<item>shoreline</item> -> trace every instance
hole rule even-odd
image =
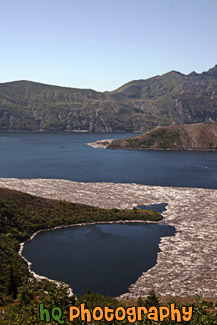
[[[124,223],[122,224],[129,223],[134,223],[155,224],[165,224],[165,222],[161,220],[162,221],[134,220],[120,220],[116,221],[101,221],[95,222],[74,224],[66,225],[62,225],[50,228],[44,229],[39,230],[34,233],[27,239],[19,244],[19,249],[18,254],[27,264],[29,273],[38,281],[43,280],[47,280],[51,282],[56,284],[57,286],[61,284],[64,284],[68,287],[69,297],[77,293],[73,293],[73,288],[70,287],[67,283],[58,281],[38,274],[31,269],[32,263],[25,258],[22,254],[24,247],[25,244],[30,241],[37,235],[42,232],[50,231],[58,229],[73,227],[78,226],[78,227],[83,226],[93,225],[100,224],[117,224]],[[121,298],[119,297],[114,297],[117,298]]]
[[[0,130],[0,133],[81,133],[98,134],[110,134],[117,133],[121,134],[130,133],[141,133],[145,131],[98,131],[80,130]]]
[[[153,151],[173,151],[177,152],[179,151],[183,152],[187,151],[187,152],[191,151],[196,152],[208,152],[212,151],[216,153],[217,149],[211,149],[207,148],[203,149],[204,148],[196,149],[175,149],[151,148],[143,148],[125,147],[119,147],[109,148],[110,144],[112,144],[112,141],[117,139],[105,139],[103,140],[98,140],[92,143],[85,143],[88,145],[92,147],[92,148],[99,149],[97,148],[112,150],[134,150]]]
[[[115,139],[106,139],[102,140],[98,140],[95,142],[91,143],[87,143],[85,144],[93,148],[98,148],[107,149],[108,145]]]

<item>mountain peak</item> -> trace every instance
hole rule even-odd
[[[210,75],[213,75],[217,77],[217,63],[213,68],[209,69],[208,72]]]
[[[194,71],[193,71],[188,75],[192,77],[197,77],[199,74]]]
[[[162,75],[161,77],[174,77],[185,76],[183,74],[177,71],[173,70],[169,72]]]
[[[203,72],[202,75],[210,76],[216,78],[217,78],[217,64],[212,68],[207,71],[208,72]]]

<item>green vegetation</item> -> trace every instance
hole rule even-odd
[[[182,307],[193,307],[192,319],[186,324],[193,325],[213,325],[217,324],[217,321],[214,309],[214,302],[206,302],[199,299],[195,302],[190,304],[188,303],[182,304],[178,302],[171,300],[166,303],[159,303],[157,296],[154,301],[152,292],[145,300],[141,299],[138,306],[136,301],[129,303],[126,301],[120,301],[111,297],[106,297],[90,292],[78,299],[74,296],[69,297],[68,294],[67,289],[63,284],[58,287],[45,280],[36,282],[34,279],[31,283],[20,288],[17,301],[1,308],[0,309],[0,323],[18,325],[29,324],[33,325],[46,324],[46,321],[40,321],[39,314],[39,304],[42,303],[47,310],[51,311],[53,307],[58,307],[62,309],[61,320],[64,324],[72,324],[69,320],[69,307],[74,306],[80,308],[81,304],[85,304],[85,308],[89,309],[91,314],[95,307],[108,307],[111,309],[116,309],[117,307],[144,306],[148,308],[149,304],[156,307],[163,306],[167,306],[170,308],[171,303],[175,303],[175,306],[181,313]],[[167,325],[178,324],[169,317],[162,322],[149,320],[146,315],[143,315],[141,321],[136,321],[132,324],[169,324]],[[129,324],[128,319],[121,321],[94,321],[91,324]],[[90,324],[84,321],[80,318],[73,320],[73,324]],[[59,324],[51,318],[49,324]],[[185,324],[183,322],[179,324]]]
[[[161,129],[157,130],[157,128],[155,132],[149,132],[148,136],[143,138],[142,137],[138,137],[126,139],[126,143],[127,142],[129,147],[134,148],[155,148],[153,147],[164,149],[168,149],[175,146],[173,145],[176,144],[180,144],[181,142],[180,136],[178,132],[174,131],[168,131],[164,129]]]
[[[165,126],[173,124],[196,123],[212,120],[217,122],[217,66],[206,72],[199,74],[193,73],[186,75],[174,71],[145,80],[138,80],[130,82],[112,92],[98,92],[88,89],[77,89],[47,85],[28,81],[19,81],[0,84],[0,130],[8,130],[69,131],[85,130],[90,132],[141,131],[146,131],[160,125]]]

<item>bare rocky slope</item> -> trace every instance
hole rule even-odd
[[[129,82],[113,92],[98,92],[88,89],[77,89],[47,85],[29,81],[17,81],[0,84],[0,131],[73,131],[104,132],[146,131],[158,126],[178,125],[189,123],[197,123],[209,121],[217,122],[217,64],[214,68],[200,74],[194,72],[188,75],[174,71],[148,79]]]
[[[190,124],[175,126],[161,127],[157,127],[139,136],[130,138],[114,140],[106,144],[106,148],[111,149],[151,149],[155,150],[159,149],[166,150],[217,150],[217,123],[198,123],[196,124]]]

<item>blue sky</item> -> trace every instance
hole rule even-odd
[[[51,0],[8,0],[0,2],[0,31],[1,43],[0,60],[1,64],[0,77],[0,82],[4,82],[23,79],[69,87],[84,88],[90,88],[102,91],[115,89],[129,81],[137,79],[144,79],[173,70],[179,71],[186,74],[192,71],[201,72],[207,70],[217,64],[217,0],[211,0]]]

